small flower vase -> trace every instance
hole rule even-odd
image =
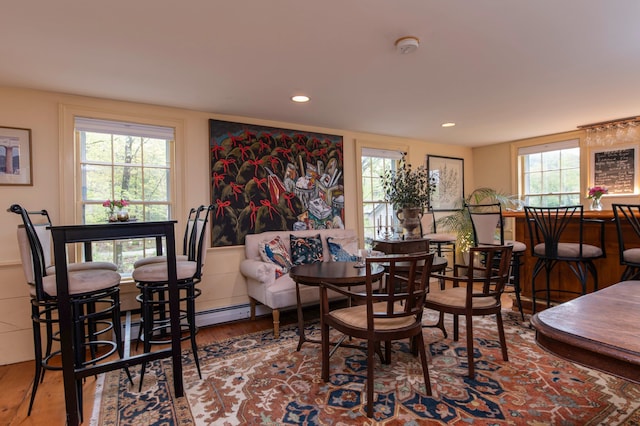
[[[108,214],[108,221],[111,222],[117,222],[118,220],[118,218],[114,209],[109,209]]]
[[[117,214],[117,220],[121,222],[125,222],[129,220],[129,215],[127,210],[123,208],[119,210]]]
[[[591,205],[590,210],[595,211],[602,211],[602,206],[600,198],[596,197],[595,197],[591,199],[593,200],[592,201]]]

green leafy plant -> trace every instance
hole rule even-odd
[[[425,208],[429,203],[430,195],[435,189],[435,180],[429,177],[428,172],[424,166],[413,169],[411,164],[407,163],[404,155],[400,162],[397,170],[386,170],[382,176],[382,187],[385,194],[385,200],[393,205],[395,209],[399,209],[407,207],[416,207]]]
[[[522,201],[514,195],[508,195],[491,188],[483,187],[477,189],[464,199],[459,200],[458,209],[452,214],[438,219],[438,225],[457,235],[456,245],[458,250],[463,253],[468,251],[474,245],[473,236],[473,227],[466,204],[487,204],[499,202],[504,209],[519,210],[522,206]]]

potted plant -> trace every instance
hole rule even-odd
[[[470,247],[474,245],[473,236],[473,228],[470,216],[468,210],[463,207],[467,204],[493,203],[500,202],[503,208],[516,209],[520,209],[522,205],[522,201],[513,195],[508,195],[491,188],[482,187],[475,190],[468,196],[464,199],[460,201],[460,209],[450,215],[442,217],[438,220],[438,224],[457,235],[456,247],[459,252],[463,254],[468,252]]]
[[[405,237],[410,238],[418,238],[421,236],[416,234],[416,230],[420,225],[420,219],[425,207],[429,205],[430,194],[435,190],[435,180],[429,177],[428,172],[424,166],[420,166],[414,169],[410,164],[406,162],[404,155],[400,161],[398,169],[385,171],[382,177],[382,186],[385,196],[385,200],[392,204],[398,218],[404,230]]]

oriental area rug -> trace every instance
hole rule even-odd
[[[326,383],[320,377],[321,364],[319,344],[307,343],[297,352],[297,326],[283,327],[280,339],[275,340],[271,331],[260,332],[201,347],[199,351],[203,380],[199,379],[190,351],[183,352],[185,397],[174,398],[170,359],[152,362],[145,375],[142,391],[138,392],[139,376],[134,376],[134,385],[129,384],[125,372],[117,371],[104,374],[96,391],[97,407],[90,422],[94,425],[380,425],[640,425],[640,386],[563,360],[544,351],[537,346],[528,322],[522,323],[517,313],[504,311],[509,358],[508,362],[502,361],[494,317],[474,319],[476,378],[470,381],[467,374],[464,322],[461,318],[461,341],[451,341],[452,324],[446,323],[451,336],[445,340],[438,329],[423,328],[430,355],[429,366],[433,395],[426,396],[419,360],[409,353],[408,342],[394,342],[391,365],[381,365],[376,358],[374,419],[366,418],[366,353],[360,349],[339,348],[331,358],[330,381]],[[318,321],[306,324],[307,337],[319,338]],[[437,319],[431,312],[425,319],[425,323]]]

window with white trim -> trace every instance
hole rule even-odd
[[[549,207],[568,205],[577,205],[581,203],[580,190],[580,156],[579,139],[572,140],[518,148],[518,158],[520,182],[519,187],[519,194],[524,201],[525,205]]]
[[[382,176],[386,170],[395,170],[399,161],[402,157],[402,152],[368,148],[363,148],[361,156],[362,172],[362,192],[364,232],[365,242],[381,237],[380,231],[384,232],[387,225],[392,226],[395,221],[393,207],[390,203],[386,202],[382,185]]]
[[[78,152],[78,189],[77,200],[81,206],[81,219],[84,224],[103,223],[108,220],[108,209],[102,205],[107,200],[126,200],[129,204],[126,208],[131,219],[148,221],[167,220],[171,217],[172,145],[175,138],[174,128],[134,123],[75,117],[75,139]],[[120,273],[130,273],[136,260],[144,256],[154,255],[156,250],[155,240],[139,240],[92,243],[93,260],[117,263]]]

